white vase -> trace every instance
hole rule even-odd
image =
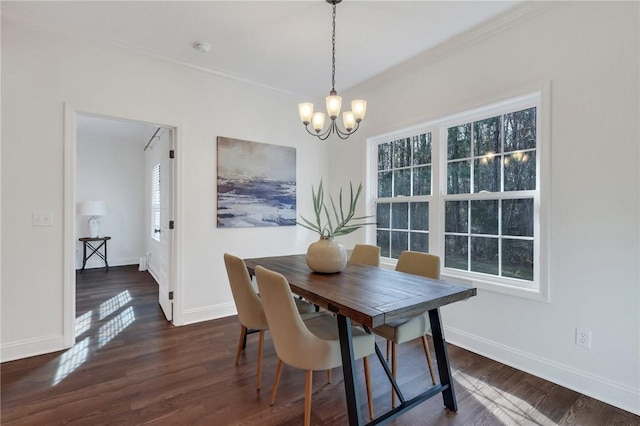
[[[306,261],[308,266],[312,271],[322,273],[336,273],[341,271],[346,267],[347,261],[347,253],[345,247],[340,243],[329,237],[321,237],[319,240],[311,244],[308,248],[306,256]]]

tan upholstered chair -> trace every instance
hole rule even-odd
[[[251,279],[244,261],[240,258],[229,254],[224,254],[224,260],[229,280],[241,327],[240,337],[237,350],[235,362],[237,366],[244,345],[248,329],[258,331],[259,335],[257,369],[257,389],[259,390],[261,386],[261,370],[264,335],[264,331],[269,329],[260,298],[251,284]],[[309,314],[316,312],[314,306],[295,298],[294,302],[300,313]]]
[[[420,337],[421,338],[427,361],[428,366],[433,384],[435,384],[435,378],[432,361],[426,334],[431,332],[428,312],[410,318],[392,322],[373,329],[374,333],[387,339],[387,350],[391,344],[391,354],[392,374],[395,379],[397,371],[397,345],[413,340]],[[426,253],[407,251],[403,251],[398,260],[396,267],[397,271],[423,276],[429,278],[439,279],[440,275],[440,257]],[[395,406],[395,393],[392,388],[392,406]]]
[[[351,255],[349,259],[349,263],[361,264],[366,265],[378,267],[380,266],[380,254],[381,252],[380,247],[372,245],[362,244],[356,244],[353,249]]]
[[[257,265],[256,276],[265,314],[268,321],[273,343],[279,359],[272,396],[271,404],[274,405],[283,363],[306,371],[305,392],[305,407],[304,422],[305,426],[310,425],[311,404],[312,374],[313,370],[328,370],[341,366],[342,362],[337,323],[333,316],[325,314],[303,321],[294,304],[289,284],[284,276]],[[374,352],[374,336],[357,328],[353,328],[353,339],[354,359],[363,358],[370,417],[373,418],[373,411],[370,385],[369,366],[367,356]]]

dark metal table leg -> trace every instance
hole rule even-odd
[[[87,262],[86,250],[87,246],[87,242],[85,240],[83,243],[83,262],[81,270],[81,273],[83,273],[85,269],[86,262]]]
[[[429,315],[431,326],[434,347],[436,354],[436,358],[441,385],[448,386],[442,393],[445,406],[453,411],[457,411],[457,405],[448,355],[446,344],[444,337],[439,309],[434,309],[429,311]]]
[[[104,259],[106,268],[106,272],[108,272],[109,268],[108,262],[107,259],[107,241],[105,238],[103,245],[104,243]]]
[[[81,271],[82,274],[84,272],[86,263],[88,259],[92,257],[94,254],[101,258],[105,262],[106,272],[108,272],[109,268],[107,256],[107,239],[104,239],[100,244],[94,247],[89,241],[83,241],[83,263]],[[87,245],[91,251],[91,252],[87,257]],[[99,251],[104,245],[104,254]]]
[[[348,410],[348,424],[351,426],[359,426],[363,425],[361,416],[358,390],[357,388],[355,363],[353,351],[351,323],[350,319],[340,314],[337,314],[338,325],[342,358],[344,380],[347,406]]]

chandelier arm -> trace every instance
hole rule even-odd
[[[357,131],[359,127],[359,123],[356,123],[356,126],[350,131],[342,131],[338,126],[335,120],[331,120],[331,122],[328,127],[324,132],[317,132],[309,130],[309,125],[306,125],[305,128],[310,135],[314,136],[323,141],[327,139],[331,134],[335,133],[340,139],[344,140]]]
[[[359,127],[359,123],[356,123],[356,127],[349,131],[341,131],[337,125],[335,125],[335,128],[336,132],[341,139],[346,139],[357,131]]]
[[[327,129],[327,130],[321,133],[319,132],[312,131],[309,129],[309,125],[306,125],[305,128],[310,135],[317,137],[321,140],[326,140],[329,136],[331,134],[332,126],[330,125]]]

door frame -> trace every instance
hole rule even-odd
[[[181,228],[182,220],[182,194],[181,190],[182,174],[182,125],[171,120],[146,116],[130,111],[115,111],[98,108],[78,108],[65,101],[64,108],[64,184],[63,229],[63,343],[65,349],[75,345],[76,295],[76,189],[77,171],[76,167],[77,155],[77,115],[85,115],[108,119],[131,121],[158,127],[172,128],[174,134],[172,143],[175,154],[172,164],[172,197],[170,209],[175,225],[170,243],[169,273],[170,287],[174,292],[173,306],[174,304],[173,325],[183,325],[182,312],[182,290],[181,285],[183,273],[183,244]]]

